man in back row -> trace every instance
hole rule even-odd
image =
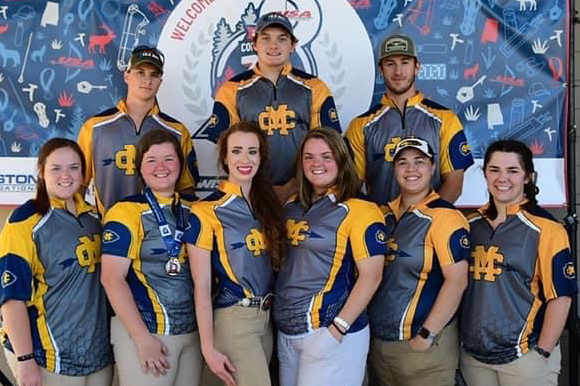
[[[399,190],[393,175],[393,152],[398,142],[403,138],[411,136],[419,137],[427,141],[434,149],[436,169],[432,180],[433,186],[442,198],[452,203],[461,195],[464,171],[473,164],[473,159],[458,117],[450,110],[428,99],[415,89],[415,78],[419,71],[419,64],[413,40],[406,35],[397,34],[386,37],[380,48],[378,66],[385,80],[386,91],[380,103],[352,121],[345,135],[352,149],[359,178],[365,183],[369,199],[382,206],[397,197]]]
[[[154,47],[140,46],[133,50],[124,78],[127,85],[127,97],[118,102],[116,106],[89,118],[80,129],[78,142],[84,154],[87,168],[83,185],[87,188],[93,178],[94,182],[95,199],[98,210],[101,216],[114,204],[122,198],[139,193],[143,187],[138,172],[135,168],[136,145],[143,134],[155,128],[164,128],[170,131],[179,139],[186,161],[181,173],[177,188],[179,192],[193,194],[193,189],[198,178],[196,157],[189,131],[183,124],[168,115],[161,112],[157,103],[156,95],[162,82],[164,55]],[[159,179],[165,175],[160,170]]]
[[[239,121],[254,121],[267,134],[271,157],[270,166],[270,174],[278,199],[283,202],[296,191],[294,179],[294,160],[302,139],[311,128],[324,127],[332,128],[341,131],[334,100],[327,86],[317,77],[292,67],[290,57],[296,48],[298,41],[294,34],[294,29],[288,18],[276,12],[272,12],[261,16],[257,21],[253,45],[259,61],[254,68],[237,75],[222,85],[216,96],[212,115],[205,124],[208,128],[208,139],[216,143],[222,131]]]

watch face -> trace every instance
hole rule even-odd
[[[430,331],[423,327],[421,327],[418,332],[418,335],[424,339],[429,339],[430,335]]]

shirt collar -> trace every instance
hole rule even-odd
[[[174,202],[178,202],[180,199],[179,193],[175,192],[172,197],[168,197],[160,195],[152,190],[151,191],[157,200],[160,205],[172,205]]]
[[[94,207],[87,203],[83,198],[80,193],[76,192],[73,197],[74,201],[75,201],[76,207],[77,216],[83,213],[89,212],[94,210]],[[50,206],[54,209],[62,209],[67,210],[66,203],[64,200],[59,199],[55,197],[49,197]]]
[[[506,215],[514,215],[521,211],[521,207],[527,203],[529,199],[525,198],[521,202],[513,204],[507,206],[506,211]],[[478,209],[478,212],[483,216],[487,218],[486,214],[485,216],[485,212],[489,207],[489,201],[488,203]]]
[[[289,63],[285,65],[284,66],[280,72],[280,76],[286,76],[290,73],[292,69],[292,65]],[[259,68],[259,63],[256,63],[256,64],[253,69],[256,74],[262,77],[266,77],[264,75]]]
[[[407,213],[416,209],[422,209],[426,207],[429,203],[440,198],[439,194],[436,191],[432,190],[428,195],[419,202],[411,206],[407,209]],[[402,197],[399,193],[399,195],[396,199],[392,201],[387,204],[390,210],[395,216],[398,220],[401,217],[402,213],[399,213],[399,208]]]
[[[417,91],[417,93],[412,97],[407,100],[406,105],[407,107],[412,106],[418,105],[424,98],[423,92]],[[384,94],[382,98],[382,104],[386,106],[392,107],[396,107],[396,105],[394,101],[385,94]]]
[[[120,99],[116,106],[120,111],[128,115],[129,114],[127,106],[126,101],[125,99]],[[160,111],[157,102],[155,102],[154,106],[150,109],[147,115],[158,115]]]
[[[243,197],[242,191],[240,186],[227,180],[225,180],[220,182],[219,186],[219,190],[220,190],[228,194],[233,194],[238,196]]]

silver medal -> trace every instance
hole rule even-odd
[[[167,261],[166,266],[166,270],[167,274],[171,276],[175,276],[180,272],[181,266],[178,259],[174,258]]]

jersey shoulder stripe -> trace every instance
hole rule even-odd
[[[466,217],[469,223],[470,223],[483,219],[483,215],[481,213],[477,212],[472,212],[474,213],[469,213]]]
[[[371,107],[371,108],[362,114],[356,117],[358,118],[363,118],[371,116],[375,114],[381,110],[384,106],[382,104],[378,104]]]
[[[169,115],[165,113],[160,111],[158,114],[160,118],[168,122],[173,123],[181,124],[181,122]]]
[[[558,223],[559,223],[548,211],[538,206],[533,206],[532,208],[525,210],[528,212],[532,215],[538,217]]]
[[[428,203],[426,207],[433,209],[439,208],[452,209],[456,209],[454,205],[443,199],[439,198]]]
[[[115,114],[119,112],[119,109],[116,107],[112,107],[112,108],[105,110],[93,116],[94,117],[107,117]]]
[[[28,219],[32,216],[38,213],[37,208],[33,199],[30,199],[22,205],[13,211],[9,219],[9,223],[15,223],[24,221]]]
[[[251,79],[255,74],[256,73],[252,70],[247,70],[249,71],[246,71],[236,75],[230,79],[231,82],[235,82],[237,83],[246,81]]]
[[[430,109],[451,111],[450,110],[450,109],[433,101],[429,99],[426,98],[421,101],[421,102],[424,106]]]
[[[197,201],[197,198],[195,194],[180,193],[180,198],[183,200],[181,201],[185,201],[185,205],[189,206],[190,207],[193,202]]]
[[[120,202],[128,202],[135,203],[146,204],[148,203],[147,200],[143,194],[140,193],[126,197],[119,201]]]
[[[204,198],[199,201],[202,202],[207,202],[218,201],[222,199],[226,194],[226,193],[219,190],[215,190],[214,192]]]
[[[317,77],[313,75],[293,67],[290,73],[295,76],[302,78],[306,80],[314,79]]]

